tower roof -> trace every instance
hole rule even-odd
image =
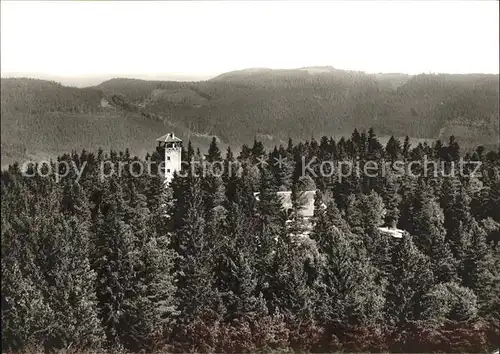
[[[169,133],[155,140],[159,142],[165,142],[167,143],[172,142],[182,142],[182,140],[174,135],[174,133]]]

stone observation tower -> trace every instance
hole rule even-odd
[[[155,140],[158,142],[157,150],[162,157],[164,153],[165,163],[165,183],[169,184],[173,178],[175,171],[181,171],[182,140],[174,135],[174,133],[169,133]]]

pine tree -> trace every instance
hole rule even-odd
[[[254,143],[252,148],[251,149],[252,164],[253,162],[254,164],[258,162],[258,158],[263,158],[265,155],[266,154],[264,146],[261,141],[254,140]]]
[[[258,271],[260,283],[258,289],[264,293],[269,285],[270,272],[275,246],[279,238],[284,234],[285,226],[285,216],[282,210],[281,202],[276,192],[276,188],[273,181],[272,174],[268,171],[264,169],[261,174],[260,191],[258,197],[259,199],[256,208],[256,227],[257,235],[256,264]]]
[[[257,245],[254,235],[255,235],[250,217],[243,212],[242,207],[235,202],[231,202],[228,211],[224,234],[228,236],[219,253],[216,275],[217,288],[222,295],[224,300],[224,304],[227,309],[228,319],[245,318],[255,318],[267,314],[267,310],[266,305],[261,293],[257,290],[258,283],[257,272],[255,265],[256,261],[254,256]]]
[[[500,244],[500,223],[495,222],[492,218],[489,218],[481,220],[480,226],[483,228],[487,235],[487,243],[488,243],[494,246]]]
[[[226,157],[224,163],[225,169],[222,178],[225,187],[226,198],[226,202],[230,202],[235,201],[237,191],[237,187],[240,181],[243,169],[240,162],[235,160],[233,153],[230,147],[228,147]]]
[[[288,158],[288,153],[281,145],[275,156],[271,156],[271,162],[274,169],[277,181],[278,188],[281,190],[290,190],[292,184],[293,174],[295,168],[293,160]]]
[[[396,227],[398,223],[400,215],[400,204],[402,199],[398,192],[399,187],[396,181],[396,178],[392,178],[388,176],[385,184],[382,191],[380,193],[383,199],[386,208],[386,212],[384,220],[386,225],[390,227]]]
[[[199,178],[193,177],[189,179],[188,189],[185,191],[188,203],[182,226],[173,236],[172,248],[178,255],[174,268],[177,286],[176,297],[182,318],[182,323],[188,323],[192,320],[206,316],[224,316],[220,307],[222,301],[214,286],[215,281],[213,271],[215,255],[220,245],[213,244],[209,234],[204,231],[206,226],[201,189],[201,182]]]
[[[494,251],[490,248],[486,242],[486,234],[474,219],[469,226],[468,231],[470,242],[464,258],[460,265],[460,273],[463,285],[473,290],[478,298],[479,309],[481,314],[486,314],[493,309],[495,304],[498,304],[498,289],[495,285],[498,275],[495,271]]]
[[[3,317],[6,331],[6,345],[16,347],[43,345],[46,350],[67,348],[70,344],[83,349],[98,346],[103,334],[98,319],[94,287],[95,274],[90,269],[88,256],[89,242],[87,221],[80,222],[76,216],[69,217],[66,224],[60,211],[60,193],[51,186],[50,190],[46,190],[43,198],[32,198],[30,210],[26,210],[15,218],[13,224],[2,219],[2,244],[9,253],[2,253],[2,277],[5,287],[3,293],[10,305],[8,313]],[[19,326],[24,329],[17,334],[9,333]],[[21,239],[13,238],[16,234],[23,235]],[[40,180],[39,183],[51,184]],[[26,300],[32,304],[27,305]]]
[[[90,243],[89,230],[87,221],[82,222],[74,216],[65,222],[61,220],[61,228],[57,238],[56,249],[50,249],[51,256],[57,260],[50,272],[51,279],[48,297],[46,301],[53,311],[54,319],[51,324],[51,329],[48,335],[48,339],[54,348],[66,348],[70,346],[77,348],[98,348],[102,343],[104,333],[97,312],[98,307],[95,290],[96,273],[92,270],[89,257],[90,253]]]
[[[447,152],[451,161],[458,161],[460,157],[460,147],[454,136],[450,136],[449,141]]]
[[[126,299],[134,296],[135,291],[134,286],[134,276],[133,242],[132,235],[128,226],[118,219],[117,220],[115,212],[109,212],[103,216],[99,224],[99,238],[97,245],[94,267],[97,272],[97,293],[100,306],[101,315],[101,319],[109,345],[118,347],[127,336],[129,324],[124,322],[126,305]]]
[[[441,205],[443,206],[444,218],[444,223],[443,225],[446,230],[446,239],[455,258],[459,261],[461,261],[465,255],[469,236],[466,230],[472,221],[472,218],[470,210],[471,199],[464,188],[460,185],[459,181],[445,177],[442,190]]]
[[[61,207],[61,212],[76,216],[82,221],[90,221],[90,207],[85,192],[80,184],[69,181],[64,187],[62,198]]]
[[[241,161],[239,162],[247,162],[250,158],[251,160],[252,154],[251,150],[245,143],[242,147],[240,154],[237,159]]]
[[[494,179],[490,183],[488,190],[489,194],[488,192],[486,203],[486,213],[485,217],[492,217],[495,221],[500,222],[500,208],[497,207],[500,205],[500,168],[498,170],[494,172]]]
[[[361,202],[359,200],[356,195],[350,195],[347,201],[346,214],[346,220],[353,232],[359,235],[364,235],[364,223],[361,206]]]
[[[385,151],[390,161],[393,162],[401,158],[402,152],[400,141],[393,136],[392,135],[386,145]]]
[[[173,254],[168,248],[168,243],[165,217],[163,204],[166,191],[162,189],[160,196],[155,196],[158,201],[158,210],[151,213],[147,206],[147,201],[145,196],[137,191],[134,184],[130,182],[130,187],[127,192],[128,196],[128,201],[123,220],[128,224],[134,241],[133,250],[135,256],[133,260],[133,284],[135,291],[125,300],[123,322],[127,324],[127,335],[122,337],[122,342],[125,347],[134,350],[145,348],[151,351],[155,336],[162,336],[162,331],[166,330],[175,313],[175,305],[173,297],[175,290],[171,273]]]
[[[191,140],[189,140],[187,149],[185,152],[185,156],[182,156],[183,160],[184,161],[188,161],[186,162],[191,163],[191,160],[195,157],[195,153]]]
[[[217,143],[217,141],[216,137],[213,137],[210,145],[208,150],[208,154],[206,156],[206,160],[210,163],[212,163],[216,161],[221,161],[222,159],[221,153]]]
[[[299,247],[300,239],[286,232],[276,242],[269,274],[269,286],[264,293],[268,301],[268,307],[271,313],[276,313],[277,309],[281,313],[287,314],[291,318],[298,320],[311,319],[313,310],[313,297],[314,293],[307,283],[308,278],[305,270],[303,256]]]
[[[410,155],[410,159],[413,161],[421,161],[425,155],[425,152],[424,147],[422,143],[419,143],[416,147],[412,149]]]
[[[383,224],[386,213],[385,207],[382,198],[374,190],[368,195],[361,194],[358,196],[351,196],[349,199],[349,203],[346,210],[346,219],[350,226],[353,232],[361,236],[365,236],[365,242],[367,247],[369,248],[371,243],[369,236]]]
[[[456,280],[456,263],[453,257],[449,246],[446,240],[446,230],[444,227],[444,214],[437,202],[433,198],[425,189],[421,189],[414,203],[412,222],[413,227],[409,231],[414,237],[414,241],[418,248],[431,259],[433,272],[437,281],[442,282],[450,282]]]
[[[417,249],[413,242],[411,236],[404,236],[396,245],[391,258],[391,262],[392,268],[388,278],[386,298],[387,299],[385,313],[389,322],[399,325],[404,325],[419,318],[420,308],[420,300],[423,295],[428,292],[433,282],[433,275],[429,259]]]
[[[433,152],[432,157],[437,160],[441,160],[445,158],[445,148],[443,145],[442,141],[438,139],[433,145]]]
[[[440,325],[449,321],[457,323],[463,323],[467,321],[475,320],[478,312],[476,296],[472,290],[468,288],[462,287],[455,283],[440,283],[433,286],[422,298],[422,311],[419,319]]]
[[[173,253],[168,247],[168,240],[166,236],[157,235],[150,227],[147,237],[141,241],[135,268],[135,280],[136,296],[128,299],[125,305],[127,309],[123,321],[128,324],[128,335],[123,340],[126,347],[135,350],[145,349],[152,350],[156,336],[162,336],[172,330],[173,322],[177,314],[174,296],[176,290],[173,278],[171,274],[173,266]]]
[[[319,248],[326,247],[326,243],[330,242],[326,239],[324,239],[334,227],[338,228],[344,235],[350,235],[351,231],[349,226],[342,216],[333,199],[329,200],[324,211],[323,207],[321,191],[316,193],[314,216],[314,227],[311,236],[316,242]]]
[[[403,158],[406,160],[410,157],[410,153],[411,145],[410,140],[408,136],[406,136],[403,144],[402,153]]]
[[[137,253],[136,248],[137,242],[131,229],[123,220],[125,212],[125,205],[121,188],[112,181],[111,185],[104,197],[96,223],[95,248],[93,256],[93,267],[97,274],[97,285],[96,289],[102,325],[104,329],[108,345],[112,347],[118,347],[130,343],[130,337],[133,332],[131,324],[126,321],[127,315],[133,311],[129,303],[137,297],[136,276]]]
[[[234,185],[234,198],[227,198],[228,201],[237,203],[241,208],[244,213],[249,215],[254,213],[256,199],[254,195],[253,178],[250,173],[247,167],[243,171],[241,178],[237,178]]]
[[[53,317],[52,312],[43,295],[41,287],[41,275],[34,263],[34,245],[26,238],[23,243],[16,235],[28,224],[27,215],[20,214],[12,226],[6,219],[5,207],[7,206],[5,198],[2,198],[2,222],[1,226],[2,246],[1,268],[2,274],[2,349],[7,350],[21,350],[26,347],[42,345],[47,330]]]
[[[383,147],[378,140],[374,131],[371,127],[368,132],[367,151],[367,160],[379,160],[382,158],[384,149],[383,148]]]
[[[332,225],[321,237],[322,242],[318,244],[320,253],[323,258],[323,266],[321,271],[320,280],[317,285],[318,301],[316,308],[318,317],[321,323],[338,324],[366,325],[378,322],[382,315],[383,299],[380,287],[376,285],[375,280],[376,273],[362,248],[356,248],[355,244],[338,228]]]
[[[355,128],[351,136],[350,143],[351,141],[351,148],[349,152],[350,152],[351,157],[355,157],[358,156],[362,148],[361,136],[358,130]],[[364,153],[364,148],[363,151]]]
[[[204,204],[206,207],[207,212],[214,212],[216,208],[221,207],[225,204],[225,200],[226,194],[225,187],[222,176],[222,171],[218,167],[213,174],[210,174],[203,179],[203,184],[202,184],[204,199],[205,199]]]

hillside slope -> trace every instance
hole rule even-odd
[[[1,147],[2,167],[14,162],[30,159],[44,159],[53,158],[64,152],[86,150],[95,151],[99,148],[121,150],[129,149],[132,154],[143,156],[155,150],[155,139],[166,132],[173,131],[182,137],[189,134],[184,127],[174,125],[165,120],[152,119],[135,108],[113,95],[107,96],[102,90],[90,88],[81,89],[63,86],[54,82],[22,78],[15,79],[2,79],[1,94]],[[193,141],[202,146],[208,146],[210,138],[193,136]]]
[[[94,87],[82,88],[67,87],[55,82],[22,78],[2,79],[1,91],[2,165],[18,160],[51,156],[74,149],[130,149],[133,154],[143,154],[154,149],[154,139],[168,131],[173,131],[205,147],[211,135],[217,136],[223,143],[238,146],[260,138],[267,145],[286,142],[287,138],[302,139],[324,135],[338,136],[351,133],[353,128],[364,129],[374,127],[379,136],[408,136],[420,139],[448,138],[453,133],[464,147],[481,144],[491,146],[498,143],[499,75],[440,75],[371,74],[339,70],[329,67],[308,67],[291,70],[276,70],[257,68],[226,73],[207,81],[192,82],[152,81],[119,78],[106,81]]]
[[[371,75],[360,72],[343,71],[328,67],[313,67],[290,70],[276,70],[257,68],[226,73],[207,81],[199,82],[168,82],[134,81],[119,79],[106,82],[96,87],[108,93],[123,94],[124,98],[163,118],[190,126],[196,131],[218,135],[224,140],[231,143],[247,142],[258,136],[272,137],[276,141],[322,135],[336,135],[350,132],[355,127],[362,129],[373,127],[382,135],[408,135],[418,138],[439,138],[441,130],[458,125],[463,127],[457,131],[464,133],[457,138],[470,142],[489,144],[497,143],[499,87],[498,75],[427,75],[381,74]],[[477,130],[478,124],[484,128]]]

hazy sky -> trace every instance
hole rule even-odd
[[[1,1],[1,69],[3,75],[10,73],[38,73],[58,76],[147,74],[152,75],[160,73],[211,74],[252,67],[289,68],[319,65],[330,65],[340,69],[351,69],[372,72],[403,72],[407,73],[440,72],[462,73],[471,72],[499,73],[499,14],[497,1],[426,1],[414,2],[350,1],[294,2],[290,1],[214,2],[131,2],[73,1],[55,2]]]

